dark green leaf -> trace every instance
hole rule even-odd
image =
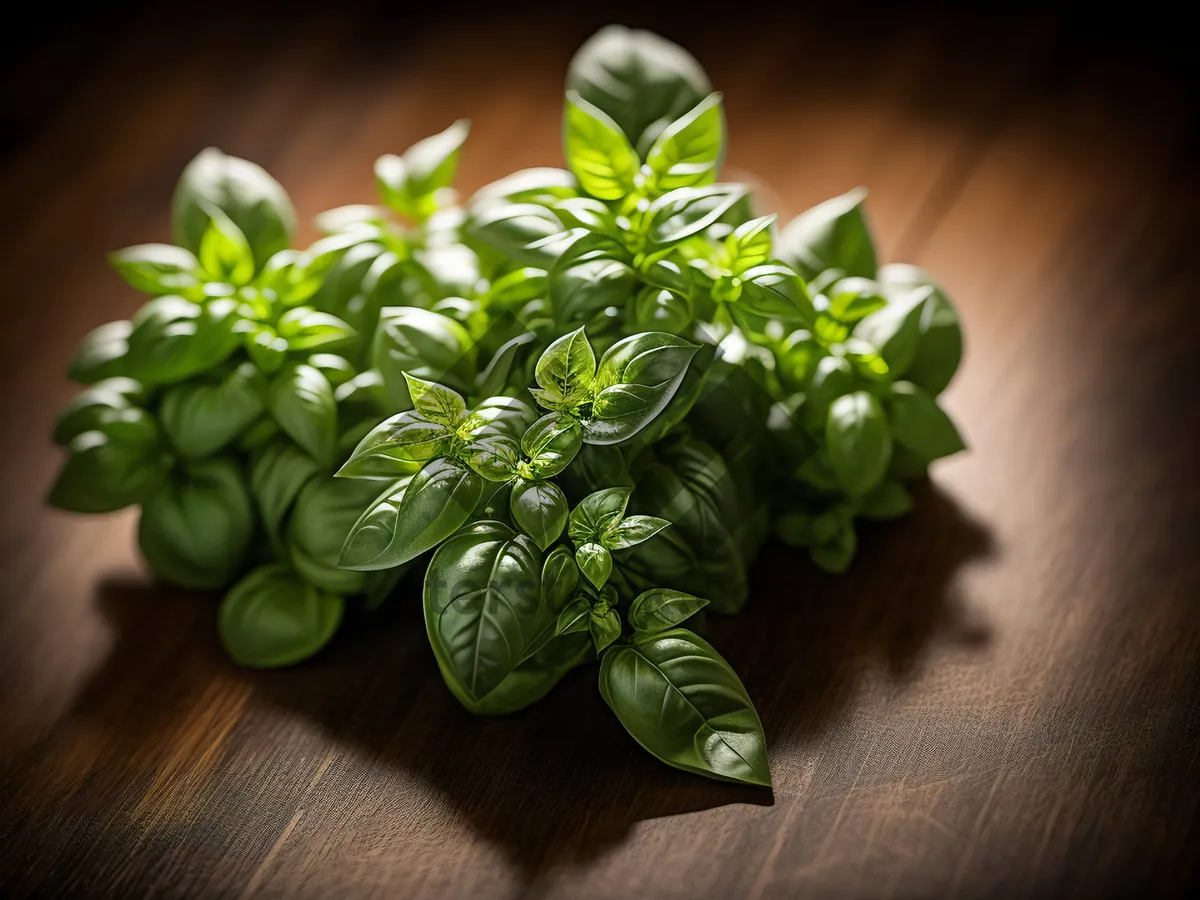
[[[298,495],[289,520],[288,535],[293,563],[307,579],[321,589],[345,595],[361,592],[366,584],[363,572],[343,570],[338,567],[341,551],[347,535],[366,510],[372,506],[387,486],[386,482],[339,479],[320,475],[308,481]]]
[[[607,582],[612,570],[612,559],[609,551],[597,543],[583,543],[576,551],[575,560],[580,570],[592,585],[598,589],[602,588]]]
[[[900,517],[912,509],[913,502],[910,494],[901,482],[894,480],[885,480],[863,498],[858,512],[865,518],[876,520],[886,520]]]
[[[297,307],[287,311],[281,316],[276,328],[278,335],[286,341],[289,349],[297,351],[306,351],[346,342],[354,338],[357,334],[348,324],[335,316],[306,307]]]
[[[269,538],[276,543],[280,540],[280,527],[302,487],[321,471],[321,467],[307,454],[286,437],[280,436],[268,442],[254,460],[249,473],[250,491]]]
[[[864,390],[838,397],[830,406],[826,428],[826,441],[831,462],[842,487],[852,495],[863,495],[880,482],[886,472],[892,451],[892,438],[884,411],[874,396]]]
[[[144,502],[160,490],[171,462],[154,419],[139,407],[128,407],[110,410],[94,421],[94,428],[72,436],[67,445],[69,455],[48,495],[48,503],[58,508],[78,512],[97,513],[113,511],[135,503]]]
[[[219,383],[194,382],[175,386],[164,392],[159,413],[163,428],[174,449],[182,458],[197,459],[212,455],[233,441],[265,411],[265,382],[253,364],[247,362],[232,370]]]
[[[876,260],[873,242],[865,218],[862,204],[866,197],[866,190],[859,188],[821,203],[798,216],[781,233],[776,245],[776,255],[790,265],[808,282],[827,270],[838,269],[842,276],[876,277]]]
[[[565,408],[571,409],[589,397],[596,370],[596,360],[583,328],[581,327],[553,341],[539,358],[535,371],[535,378],[542,389],[552,396]]]
[[[444,454],[449,448],[453,434],[445,425],[431,421],[417,410],[409,410],[384,420],[364,436],[336,475],[345,478],[362,478],[397,477],[414,474],[419,471],[421,463]]]
[[[589,443],[610,444],[627,440],[651,422],[665,407],[677,390],[698,347],[673,335],[660,332],[649,332],[628,337],[614,344],[603,356],[598,367],[595,383],[596,394],[592,409],[592,417],[584,422],[584,440]]]
[[[69,377],[78,382],[90,384],[109,378],[122,376],[126,367],[125,358],[129,348],[128,340],[133,328],[132,321],[121,320],[100,325],[87,334],[77,347],[69,369]]]
[[[551,412],[538,420],[526,431],[521,440],[521,448],[529,460],[530,469],[540,479],[556,476],[572,462],[582,446],[582,431],[579,421],[568,414]]]
[[[219,631],[222,645],[237,664],[255,668],[275,668],[295,664],[315,654],[329,642],[341,622],[344,604],[340,597],[322,592],[281,565],[273,564],[255,569],[236,584],[222,600],[218,616]]]
[[[633,644],[612,648],[601,658],[600,693],[636,741],[660,760],[683,770],[719,779],[770,786],[771,780],[762,725],[743,685],[725,660],[709,644],[688,630],[680,628],[635,640]]]
[[[268,405],[272,417],[287,434],[324,466],[332,464],[337,440],[337,409],[331,385],[319,370],[307,364],[294,364],[283,369],[270,385]]]
[[[565,495],[552,481],[523,481],[514,486],[511,493],[510,506],[514,523],[534,540],[541,549],[545,550],[558,539],[567,523],[569,508]]]
[[[596,651],[599,654],[607,647],[620,638],[622,627],[620,617],[616,610],[609,608],[602,609],[598,605],[589,612],[588,629],[594,643]]]
[[[178,297],[166,296],[153,299],[143,306],[134,317],[123,373],[148,386],[170,384],[190,378],[214,368],[226,359],[239,345],[240,337],[236,329],[238,319],[235,301],[227,299],[212,301],[202,306]]]
[[[879,279],[886,294],[893,301],[915,289],[926,286],[934,288],[923,308],[920,323],[920,335],[914,357],[905,374],[908,379],[924,388],[936,397],[949,383],[958,367],[962,357],[963,341],[958,316],[949,297],[935,285],[930,275],[922,269],[912,265],[892,264],[880,268]]]
[[[65,446],[71,439],[84,432],[97,429],[104,421],[142,401],[144,393],[139,383],[129,378],[115,377],[99,381],[73,398],[56,418],[53,434],[54,443]]]
[[[652,516],[636,515],[625,518],[602,534],[601,543],[606,549],[613,550],[625,549],[637,545],[650,538],[671,524],[667,520]]]
[[[812,323],[817,316],[802,282],[788,267],[775,264],[756,266],[746,271],[741,275],[742,291],[735,305],[738,310],[753,315],[788,323]]]
[[[927,302],[932,292],[931,288],[926,287],[913,290],[890,301],[888,305],[858,321],[853,333],[855,337],[866,342],[878,350],[893,377],[903,377],[914,360],[920,338],[921,323]]]
[[[627,618],[631,627],[640,634],[655,634],[675,627],[708,605],[708,601],[683,592],[662,588],[658,588],[641,593],[631,604]]]
[[[476,351],[470,335],[458,322],[438,313],[413,307],[395,307],[382,309],[371,352],[371,365],[381,373],[386,386],[388,398],[394,409],[404,410],[412,406],[405,374],[446,386],[455,391],[465,392],[473,381]]]
[[[606,531],[619,523],[624,516],[631,492],[628,487],[613,487],[597,491],[584,498],[570,514],[569,536],[574,543],[579,544],[596,541]]]
[[[889,422],[896,441],[915,453],[927,462],[953,454],[966,448],[951,418],[938,405],[935,399],[922,388],[908,381],[901,381],[893,384],[887,401]]]

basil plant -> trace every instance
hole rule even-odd
[[[155,296],[129,321],[102,326],[83,340],[71,376],[90,385],[61,415],[54,437],[69,453],[50,502],[87,513],[140,505],[139,543],[150,567],[165,580],[191,587],[228,589],[218,615],[221,637],[234,660],[252,666],[283,666],[312,655],[332,637],[349,602],[377,605],[407,570],[420,573],[427,636],[448,690],[471,712],[497,716],[541,700],[572,668],[598,661],[601,696],[639,745],[669,765],[709,777],[768,786],[770,777],[763,727],[741,679],[704,636],[706,614],[736,614],[748,600],[748,569],[767,539],[803,548],[820,568],[840,573],[855,556],[857,520],[898,517],[913,504],[906,485],[964,444],[937,400],[958,367],[963,342],[955,308],[926,272],[910,265],[878,265],[860,190],[826,201],[783,226],[756,208],[746,186],[719,180],[727,142],[723,103],[694,57],[655,35],[610,26],[585,43],[569,66],[563,112],[564,168],[524,169],[487,185],[460,204],[450,184],[469,128],[465,121],[375,164],[381,206],[347,206],[318,217],[323,237],[305,251],[289,249],[294,217],[284,191],[257,166],[209,150],[187,168],[175,197],[176,244],[134,247],[113,256],[130,284]]]

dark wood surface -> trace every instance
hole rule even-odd
[[[3,155],[0,536],[0,892],[7,896],[688,898],[1078,896],[1180,893],[1197,878],[1200,720],[1200,496],[1196,472],[1198,274],[1194,104],[1175,75],[1113,41],[1078,52],[1070,28],[1052,18],[859,30],[851,41],[838,22],[791,19],[750,24],[742,51],[720,30],[670,28],[699,55],[728,99],[732,166],[764,179],[785,214],[862,183],[884,259],[916,261],[936,273],[961,307],[969,344],[964,368],[946,396],[973,450],[939,466],[909,519],[864,531],[861,556],[845,577],[825,577],[782,549],[761,560],[747,613],[715,624],[712,634],[754,696],[770,739],[774,793],[714,784],[667,769],[641,753],[603,706],[588,669],[574,674],[541,705],[505,720],[473,720],[441,684],[413,598],[403,596],[380,621],[353,622],[327,654],[291,671],[251,674],[225,660],[215,638],[214,597],[155,587],[136,558],[132,514],[75,518],[41,506],[59,459],[47,436],[55,412],[75,390],[63,376],[73,344],[91,326],[129,314],[138,300],[105,266],[105,250],[166,237],[169,193],[183,163],[209,143],[263,163],[287,185],[302,215],[372,197],[371,161],[466,115],[474,122],[460,181],[470,190],[519,166],[557,163],[561,78],[570,52],[594,24],[492,20],[201,20],[149,18],[80,26],[15,63],[5,85],[15,138]]]

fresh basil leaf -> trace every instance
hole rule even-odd
[[[350,531],[343,548],[339,564],[344,568],[364,571],[393,567],[407,562],[439,544],[465,524],[483,493],[484,481],[464,463],[454,459],[442,458],[429,461],[408,485],[396,505],[387,496],[367,510]]]
[[[537,336],[532,332],[525,332],[507,341],[499,347],[491,360],[475,380],[474,396],[485,397],[499,396],[517,387],[512,382],[520,380],[521,361],[532,348]]]
[[[210,210],[215,207],[227,216],[245,237],[253,251],[256,268],[260,268],[275,253],[288,247],[295,228],[295,214],[287,194],[279,184],[259,166],[247,161],[226,155],[213,147],[200,153],[185,169],[176,188],[172,209],[173,231],[176,243],[195,253],[199,252],[202,239],[211,219]]]
[[[548,249],[540,242],[563,234],[563,230],[555,214],[546,207],[530,203],[509,203],[497,201],[486,204],[476,209],[472,217],[469,229],[470,235],[519,264],[546,269],[551,265],[558,254]]]
[[[357,333],[345,322],[333,315],[306,307],[297,307],[287,311],[281,316],[276,328],[277,332],[287,343],[290,350],[306,351],[343,343],[352,340]]]
[[[564,114],[564,155],[567,163],[583,191],[600,200],[619,200],[634,189],[641,162],[629,141],[612,118],[574,91],[567,91]]]
[[[532,267],[522,267],[509,272],[495,280],[488,289],[487,296],[488,302],[504,308],[508,308],[548,294],[549,288],[548,276],[546,270]]]
[[[652,516],[637,515],[628,517],[609,529],[602,535],[601,542],[606,549],[611,550],[625,549],[637,545],[650,538],[670,525],[670,521]]]
[[[143,502],[160,490],[172,460],[164,448],[159,429],[153,418],[139,407],[111,408],[94,422],[94,428],[72,436],[67,444],[69,455],[48,496],[48,504],[69,511],[95,513],[114,511],[135,503]]]
[[[534,643],[555,621],[560,610],[545,602],[550,595],[541,590],[542,558],[533,541],[498,522],[481,522],[456,534],[442,545],[431,559],[424,583],[424,608],[428,636],[444,678],[455,695],[477,702],[496,688],[535,649]]]
[[[586,234],[571,245],[556,261],[550,273],[550,294],[556,321],[563,324],[588,321],[608,307],[623,308],[638,286],[638,276],[625,260],[626,251],[612,239],[600,234]]]
[[[960,363],[963,349],[963,341],[958,315],[950,299],[934,282],[928,273],[916,266],[900,264],[892,264],[880,268],[879,281],[886,295],[893,301],[917,288],[930,287],[933,291],[928,297],[922,311],[919,329],[920,333],[915,354],[905,373],[906,378],[936,396],[942,392],[950,382]]]
[[[584,330],[582,326],[552,342],[539,358],[535,370],[535,378],[541,388],[556,399],[564,408],[569,409],[583,402],[590,396],[590,389],[596,374],[596,359]]]
[[[838,398],[830,405],[825,434],[830,459],[839,482],[846,491],[856,496],[865,494],[882,480],[892,453],[892,438],[884,411],[876,398],[866,391],[857,391]]]
[[[818,362],[808,388],[806,402],[803,412],[810,429],[823,429],[828,417],[829,406],[839,397],[854,392],[859,385],[851,363],[842,356],[823,356]]]
[[[197,255],[200,263],[209,281],[227,283],[237,286],[247,285],[255,275],[255,262],[249,242],[237,225],[216,206],[203,205],[210,218],[209,223],[202,235]]]
[[[569,508],[567,500],[560,488],[551,481],[522,481],[514,486],[511,493],[510,506],[513,521],[525,534],[529,535],[543,551],[558,539],[567,523]]]
[[[286,355],[289,349],[288,342],[277,334],[273,327],[262,323],[255,323],[243,332],[245,348],[252,362],[264,373],[271,374],[278,372],[286,360]]]
[[[693,311],[687,299],[669,290],[650,287],[639,292],[635,300],[632,319],[636,330],[658,331],[673,334],[679,334],[690,327],[694,319]]]
[[[722,218],[745,194],[745,186],[730,184],[716,184],[708,186],[680,188],[665,194],[653,201],[647,212],[647,237],[652,247],[663,248],[672,246],[700,233]]]
[[[889,423],[896,441],[914,452],[927,462],[953,454],[965,449],[965,445],[953,422],[929,393],[912,382],[901,381],[893,383],[887,402]]]
[[[602,609],[598,606],[592,608],[589,614],[588,629],[593,640],[596,651],[598,654],[621,637],[622,626],[620,617],[616,610],[610,608]]]
[[[666,406],[682,382],[697,346],[673,335],[659,332],[650,332],[632,336],[617,342],[602,357],[596,375],[592,417],[584,421],[584,442],[609,445],[627,440],[651,422]]]
[[[887,306],[887,301],[882,295],[878,284],[870,279],[857,277],[839,279],[827,291],[829,298],[828,314],[842,323],[853,323]]]
[[[109,255],[109,261],[121,276],[134,288],[145,293],[156,295],[188,293],[199,288],[200,281],[197,275],[201,265],[195,256],[185,248],[164,244],[143,244],[126,248]]]
[[[591,604],[584,595],[580,594],[574,597],[562,610],[557,619],[555,626],[555,635],[573,634],[589,631],[589,625],[591,610]]]
[[[720,93],[715,93],[708,96],[687,113],[667,126],[655,140],[646,157],[646,162],[652,174],[654,184],[658,191],[665,192],[685,187],[705,186],[714,182],[723,160],[725,139],[725,126]]]
[[[288,523],[288,538],[293,564],[311,582],[321,589],[344,595],[359,593],[365,588],[365,577],[362,572],[339,569],[338,562],[346,536],[365,511],[372,507],[382,492],[390,490],[385,483],[377,481],[337,479],[326,476],[319,476],[308,481],[298,495]]]
[[[345,357],[330,353],[315,353],[307,358],[307,363],[322,372],[330,383],[335,389],[335,400],[336,398],[336,390],[359,374],[353,365]]]
[[[430,421],[449,427],[457,426],[467,416],[465,402],[459,394],[440,385],[405,373],[404,375],[415,411],[423,415]]]
[[[607,582],[612,570],[612,559],[609,551],[597,543],[583,543],[576,551],[575,560],[580,570],[592,585],[598,589],[602,588]]]
[[[303,486],[322,470],[318,463],[286,437],[279,436],[267,443],[255,457],[249,471],[249,484],[250,492],[269,538],[278,548],[281,540],[281,526]]]
[[[214,368],[226,359],[238,346],[236,302],[227,299],[212,301],[202,306],[178,297],[166,296],[153,299],[143,306],[133,318],[123,373],[148,386],[170,384],[190,378]]]
[[[658,633],[676,627],[708,605],[708,601],[683,592],[662,588],[658,588],[641,593],[631,604],[627,618],[630,625],[637,633],[645,635]]]
[[[842,277],[849,276],[872,278],[876,277],[876,257],[873,242],[864,216],[863,203],[867,195],[865,189],[859,188],[812,207],[784,227],[776,243],[776,255],[792,267],[806,281],[811,281],[823,272],[833,269],[839,270]]]
[[[638,638],[630,645],[614,647],[604,654],[601,662],[600,687],[602,695],[634,739],[659,760],[678,768],[717,779],[770,786],[771,779],[762,724],[744,687],[727,662],[705,641],[686,629],[678,628],[663,633]]]
[[[752,268],[768,263],[772,259],[773,231],[777,216],[772,214],[750,220],[739,226],[725,238],[724,247],[734,273],[741,274]]]
[[[808,324],[815,320],[816,313],[802,281],[788,267],[774,264],[753,267],[741,275],[742,291],[735,305],[737,310],[753,315],[788,323],[794,322]]]
[[[455,391],[465,392],[473,381],[476,353],[474,343],[463,325],[439,313],[412,307],[396,307],[382,309],[371,352],[371,365],[382,374],[388,397],[394,409],[406,409],[412,406],[406,375],[444,385]]]
[[[253,668],[276,668],[295,664],[314,655],[328,643],[340,624],[344,607],[342,598],[319,590],[279,564],[270,564],[253,570],[234,586],[221,602],[218,615],[219,632],[222,645],[237,664]]]
[[[369,226],[368,233],[374,233],[376,229],[386,224],[388,220],[388,208],[365,204],[350,204],[321,212],[314,219],[313,224],[318,231],[326,235],[338,235]]]
[[[576,52],[568,69],[567,86],[610,116],[633,144],[640,144],[643,135],[652,125],[672,122],[712,92],[711,84],[698,62],[683,48],[651,32],[612,25],[599,31]]]
[[[163,428],[177,454],[183,458],[196,459],[212,455],[231,443],[265,411],[265,381],[253,364],[247,362],[232,370],[218,383],[193,382],[172,387],[164,392],[159,413]]]
[[[457,169],[460,151],[469,131],[469,122],[460,119],[444,131],[415,143],[401,156],[385,155],[376,162],[375,171],[377,186],[385,202],[397,211],[420,221],[426,220],[438,208],[432,197],[437,191],[450,187]]]
[[[325,376],[318,369],[306,364],[293,364],[283,369],[274,379],[269,387],[268,406],[272,417],[285,433],[323,465],[332,465],[337,441],[337,409],[332,388]]]
[[[529,459],[529,467],[537,478],[543,479],[555,476],[568,466],[582,447],[582,430],[578,420],[567,414],[552,412],[542,417],[527,430],[521,440],[521,449]]]
[[[138,543],[143,556],[154,573],[165,581],[185,587],[200,589],[219,589],[233,582],[242,570],[251,548],[255,522],[251,500],[237,462],[226,458],[213,458],[192,464],[167,482],[144,504],[138,528]]]
[[[382,376],[377,369],[368,369],[359,373],[337,387],[335,391],[335,398],[340,410],[347,409],[356,410],[365,415],[377,415],[388,409],[388,404],[385,387]],[[310,358],[310,364],[322,371],[332,384],[335,380],[329,377],[327,370]]]
[[[845,522],[835,536],[826,542],[810,549],[810,557],[819,568],[832,574],[842,574],[849,568],[857,549],[857,539],[852,524]]]
[[[363,437],[348,459],[336,473],[341,478],[362,478],[397,477],[414,474],[420,469],[419,464],[444,454],[449,448],[454,433],[442,423],[432,421],[424,414],[416,410],[409,410],[386,419],[377,425]]]
[[[86,384],[92,384],[104,379],[123,376],[126,365],[125,358],[129,348],[128,340],[133,328],[132,321],[120,320],[98,326],[86,335],[77,348],[69,368],[69,376],[72,380]]]
[[[922,287],[889,301],[888,305],[858,321],[853,333],[855,337],[866,342],[878,350],[893,377],[903,377],[915,358],[920,336],[921,322],[927,302],[932,292],[931,287]]]
[[[569,537],[576,545],[597,541],[600,535],[622,520],[632,491],[627,487],[613,487],[600,490],[590,494],[581,501],[570,514]]]
[[[472,701],[463,694],[456,698],[471,712],[478,715],[496,716],[509,714],[529,706],[545,697],[568,671],[592,657],[592,641],[586,634],[571,634],[550,640],[538,651],[520,664],[494,689],[485,697],[478,701]]]
[[[868,519],[877,520],[887,520],[897,518],[906,514],[912,509],[913,503],[911,495],[900,481],[888,479],[884,481],[864,497],[859,508],[859,514]]]
[[[604,202],[593,197],[572,197],[555,202],[551,208],[565,230],[581,228],[593,233],[618,240],[621,230],[615,215]]]
[[[499,201],[508,201],[514,203],[529,203],[550,207],[560,200],[577,195],[578,184],[572,174],[564,169],[548,167],[536,167],[519,170],[481,188],[472,199],[473,206]]]
[[[65,445],[79,434],[99,428],[101,423],[123,410],[130,408],[144,399],[144,393],[140,384],[132,379],[120,377],[114,377],[99,381],[73,398],[57,417],[53,432],[53,439],[56,444]]]

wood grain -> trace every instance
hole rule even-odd
[[[962,308],[969,347],[964,369],[946,396],[973,450],[939,466],[908,520],[864,530],[861,556],[845,577],[823,577],[779,547],[760,560],[747,614],[714,624],[712,638],[743,676],[769,734],[775,793],[713,784],[663,768],[634,746],[602,704],[589,671],[574,673],[542,705],[500,721],[473,719],[441,685],[415,604],[402,598],[376,619],[352,622],[330,651],[293,671],[251,674],[225,660],[215,638],[214,597],[155,587],[135,557],[131,516],[69,517],[41,506],[59,460],[47,437],[55,412],[74,390],[63,376],[73,345],[89,327],[130,313],[138,300],[105,268],[105,250],[166,236],[168,194],[183,163],[209,143],[263,163],[286,184],[302,214],[371,198],[371,161],[464,116],[474,123],[461,180],[468,191],[516,167],[557,162],[560,79],[571,50],[598,21],[542,19],[535,25],[482,11],[474,20],[329,17],[214,19],[131,17],[96,46],[81,36],[78,65],[46,110],[24,109],[24,134],[3,156],[5,315],[0,341],[0,421],[6,422],[0,485],[0,892],[6,896],[715,898],[1171,895],[1195,886],[1200,734],[1200,493],[1195,468],[1198,261],[1194,102],[1167,73],[1076,48],[1062,22],[1041,16],[955,32],[935,21],[865,33],[871,53],[851,52],[840,22],[797,13],[747,26],[749,54],[726,53],[724,32],[647,18],[693,47],[728,98],[732,166],[765,180],[786,212],[863,183],[884,258],[916,261],[935,272]],[[13,88],[45,71],[51,52],[13,69]]]

